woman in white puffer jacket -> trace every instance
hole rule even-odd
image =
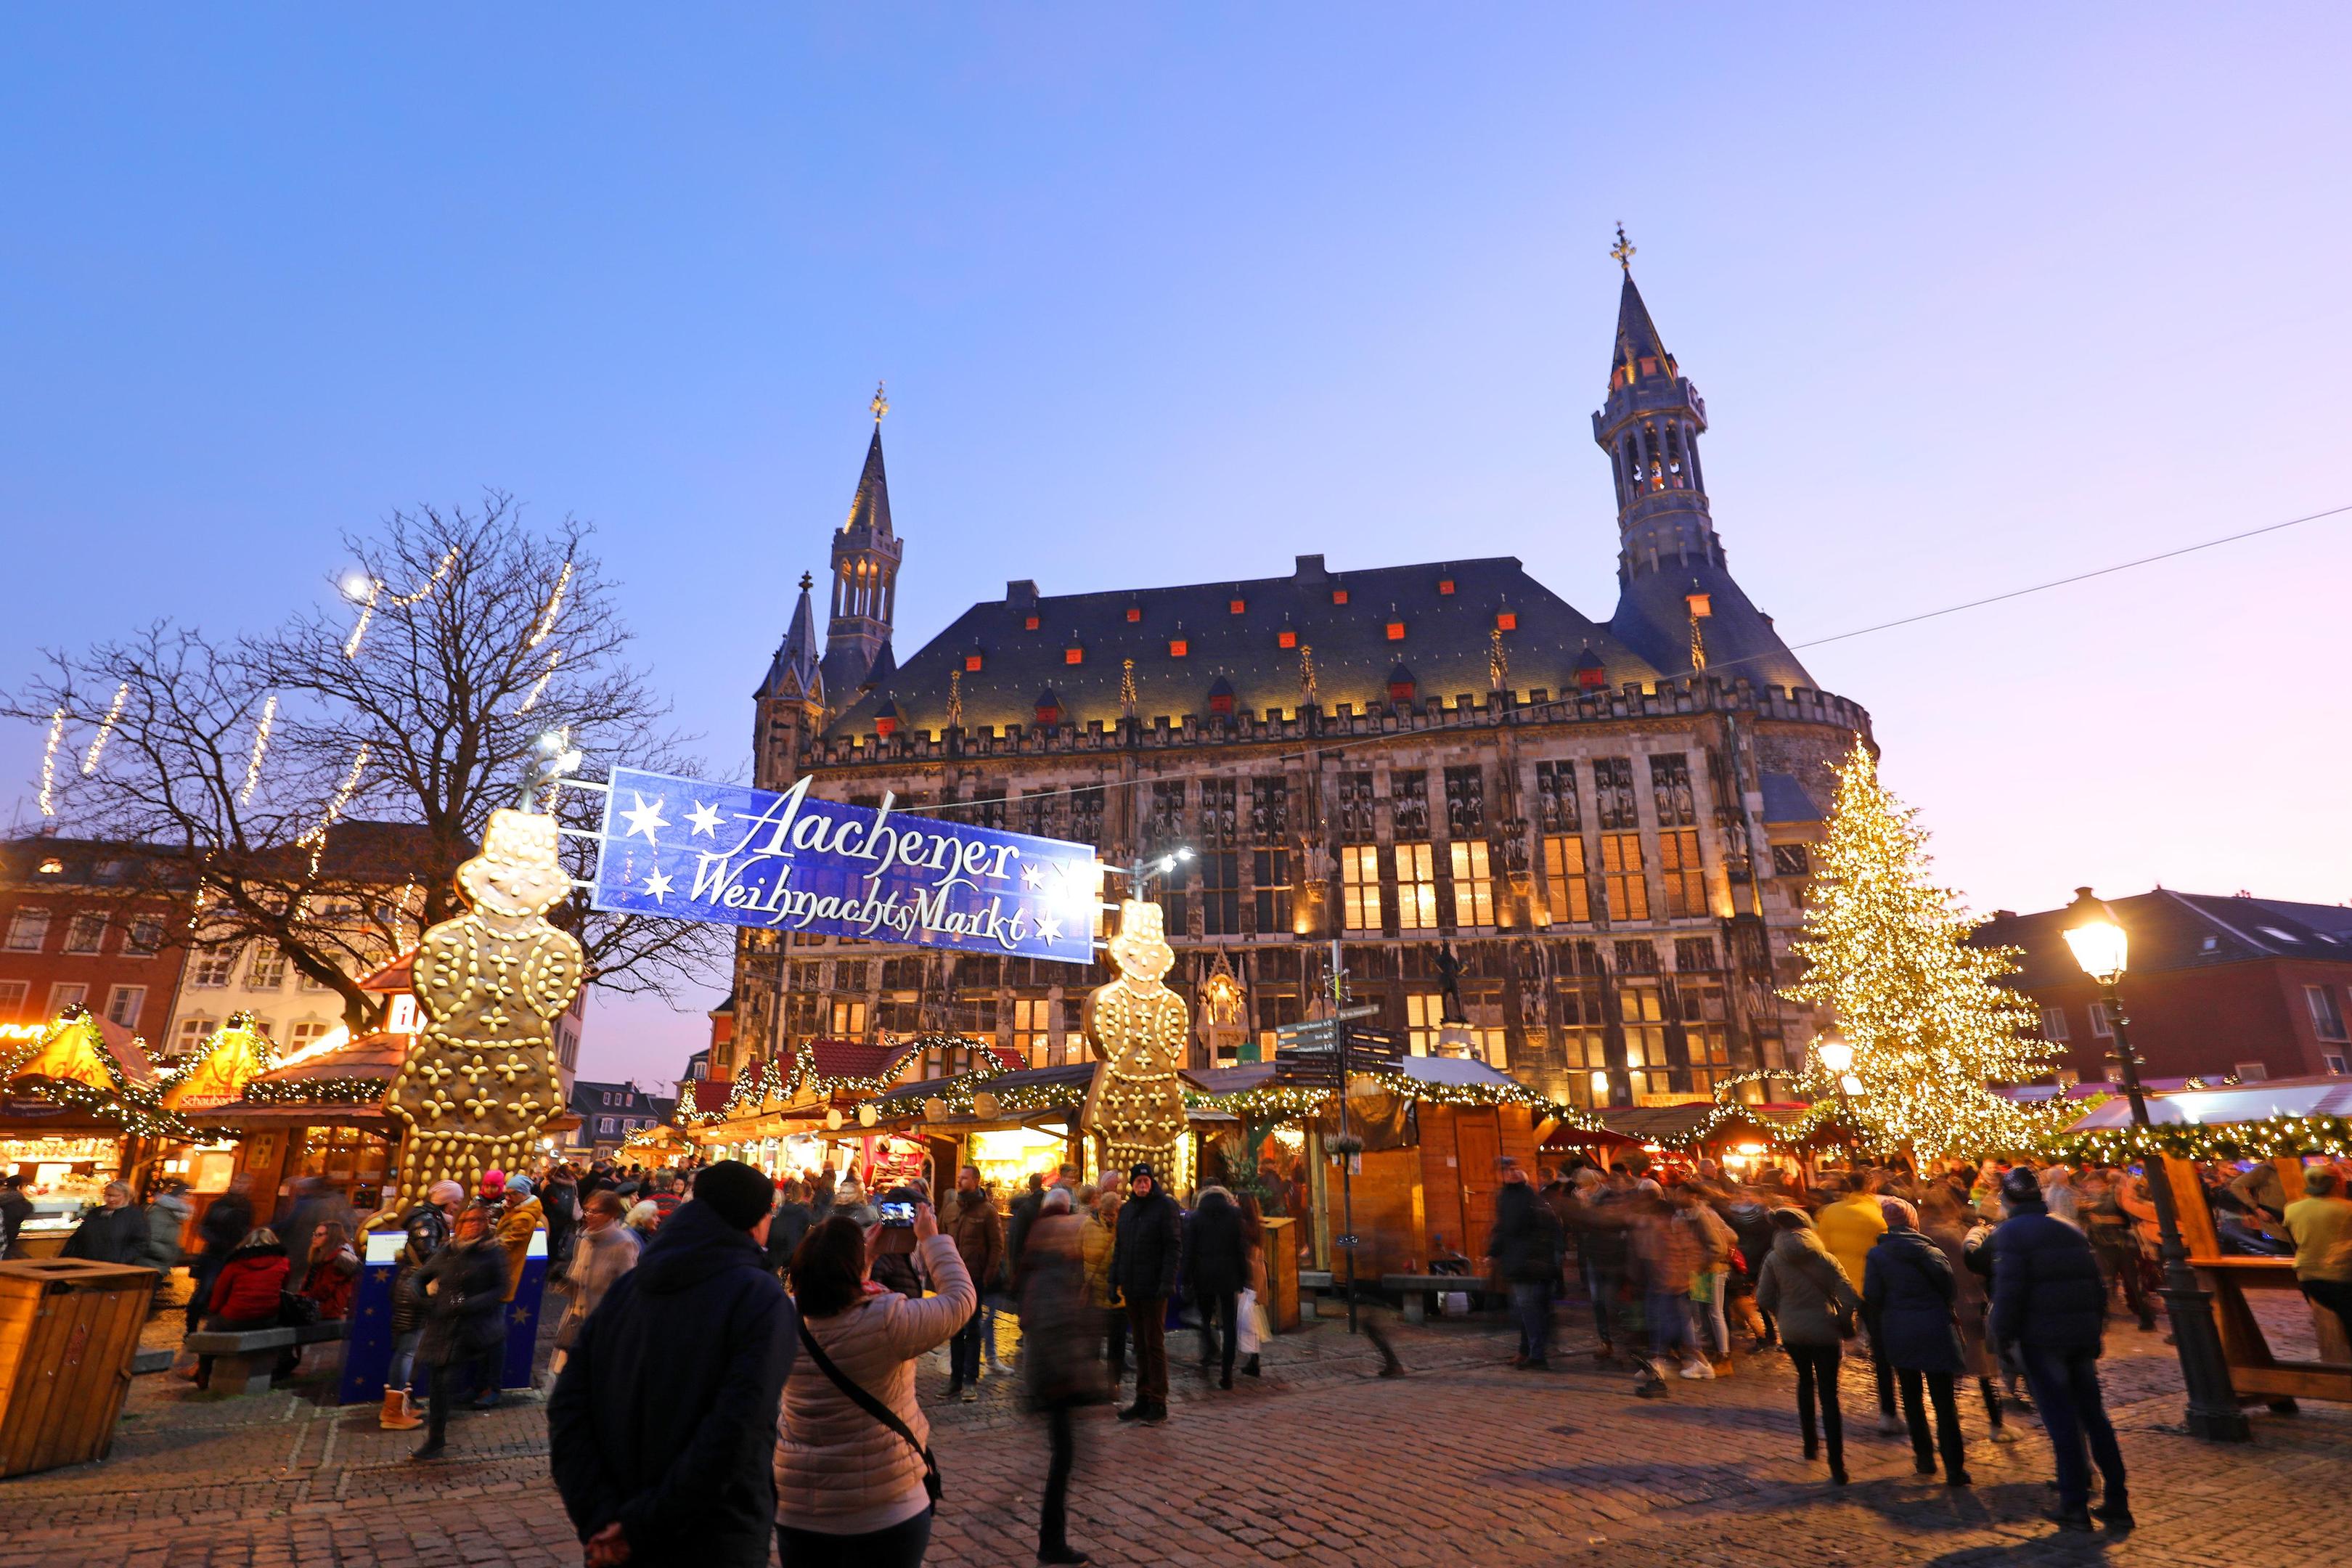
[[[916,1399],[915,1360],[950,1339],[974,1311],[978,1295],[951,1238],[940,1236],[931,1206],[919,1205],[914,1224],[915,1244],[937,1294],[916,1300],[874,1284],[868,1278],[873,1253],[886,1231],[836,1214],[811,1230],[794,1254],[789,1273],[803,1331],[838,1373],[895,1414],[915,1439],[912,1444],[843,1393],[802,1342],[782,1394],[774,1467],[780,1555],[784,1568],[828,1568],[837,1563],[866,1568],[908,1568],[920,1563],[927,1549],[932,1512],[920,1447],[929,1447],[929,1426]]]

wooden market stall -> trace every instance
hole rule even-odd
[[[2200,1285],[2210,1292],[2232,1384],[2241,1396],[2283,1404],[2302,1397],[2352,1403],[2352,1347],[2334,1313],[2310,1306],[2317,1359],[2281,1355],[2266,1335],[2248,1294],[2298,1291],[2292,1258],[2251,1256],[2224,1250],[2198,1167],[2201,1163],[2271,1163],[2277,1169],[2285,1202],[2303,1197],[2305,1160],[2340,1159],[2352,1152],[2352,1080],[2330,1075],[2147,1094],[2151,1128],[2143,1133],[2132,1126],[2128,1099],[2118,1095],[2098,1105],[2070,1127],[2060,1148],[2067,1158],[2120,1165],[2149,1155],[2171,1187],[2182,1237]]]
[[[55,1257],[86,1209],[98,1205],[106,1182],[120,1178],[138,1183],[168,1149],[195,1142],[195,1129],[163,1102],[164,1081],[151,1063],[142,1040],[128,1029],[75,1005],[29,1037],[0,1048],[0,1173],[25,1174],[35,1209],[18,1236],[26,1257]]]

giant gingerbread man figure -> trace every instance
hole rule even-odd
[[[1099,1059],[1080,1124],[1103,1142],[1103,1169],[1123,1173],[1136,1163],[1150,1163],[1164,1183],[1170,1180],[1188,1122],[1178,1072],[1184,1059],[1188,1016],[1181,998],[1163,984],[1176,956],[1164,938],[1162,911],[1157,904],[1131,899],[1121,902],[1120,931],[1108,944],[1120,976],[1088,994],[1081,1021]]]
[[[544,913],[570,890],[571,879],[557,859],[556,821],[527,811],[501,809],[492,813],[480,854],[460,865],[455,880],[469,910],[426,931],[413,961],[414,989],[426,1020],[386,1095],[386,1112],[404,1124],[397,1195],[385,1212],[402,1214],[436,1180],[455,1180],[471,1189],[488,1168],[515,1169],[526,1163],[546,1121],[562,1109],[553,1025],[583,983],[584,959],[578,942],[547,923]]]

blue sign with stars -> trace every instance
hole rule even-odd
[[[810,798],[806,779],[779,793],[620,768],[611,774],[593,907],[765,929],[1088,963],[1103,875],[1093,847],[894,810],[890,796],[877,809]]]

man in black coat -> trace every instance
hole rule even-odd
[[[1497,1276],[1507,1284],[1519,1326],[1519,1344],[1512,1364],[1516,1367],[1539,1369],[1547,1367],[1552,1297],[1559,1280],[1562,1251],[1561,1232],[1552,1210],[1529,1184],[1515,1159],[1501,1160],[1502,1182],[1496,1192],[1495,1216],[1487,1251]]]
[[[101,1207],[84,1218],[61,1248],[61,1257],[95,1262],[150,1266],[150,1233],[145,1208],[132,1203],[131,1186],[120,1181],[108,1183],[103,1189]]]
[[[1237,1351],[1238,1296],[1249,1284],[1248,1251],[1240,1209],[1226,1188],[1213,1185],[1202,1190],[1190,1220],[1184,1247],[1186,1285],[1199,1317],[1202,1343],[1201,1363],[1204,1372],[1218,1353],[1218,1330],[1223,1326],[1222,1388],[1232,1389]]]
[[[773,1460],[779,1398],[795,1352],[795,1321],[790,1301],[764,1258],[772,1191],[765,1175],[741,1162],[725,1161],[698,1172],[692,1194],[658,1230],[635,1268],[619,1278],[582,1329],[549,1404],[551,1471],[592,1568],[623,1564],[692,1564],[694,1568],[765,1568],[774,1542]]]
[[[1138,1163],[1130,1172],[1129,1197],[1118,1212],[1110,1271],[1112,1289],[1124,1299],[1137,1359],[1138,1377],[1136,1403],[1118,1413],[1120,1419],[1157,1424],[1167,1420],[1168,1378],[1165,1342],[1166,1303],[1175,1290],[1182,1250],[1182,1215],[1175,1202],[1160,1190],[1151,1165]]]
[[[2000,1192],[2010,1215],[1994,1232],[1991,1322],[1997,1339],[2018,1349],[2036,1408],[2054,1448],[2059,1505],[2051,1517],[2068,1529],[2090,1530],[2088,1453],[2104,1478],[2105,1495],[2097,1516],[2114,1531],[2132,1528],[2124,1463],[2112,1424],[2105,1412],[2096,1367],[2102,1345],[2107,1296],[2095,1256],[2084,1235],[2049,1214],[2035,1171],[2021,1165],[2003,1175]]]

